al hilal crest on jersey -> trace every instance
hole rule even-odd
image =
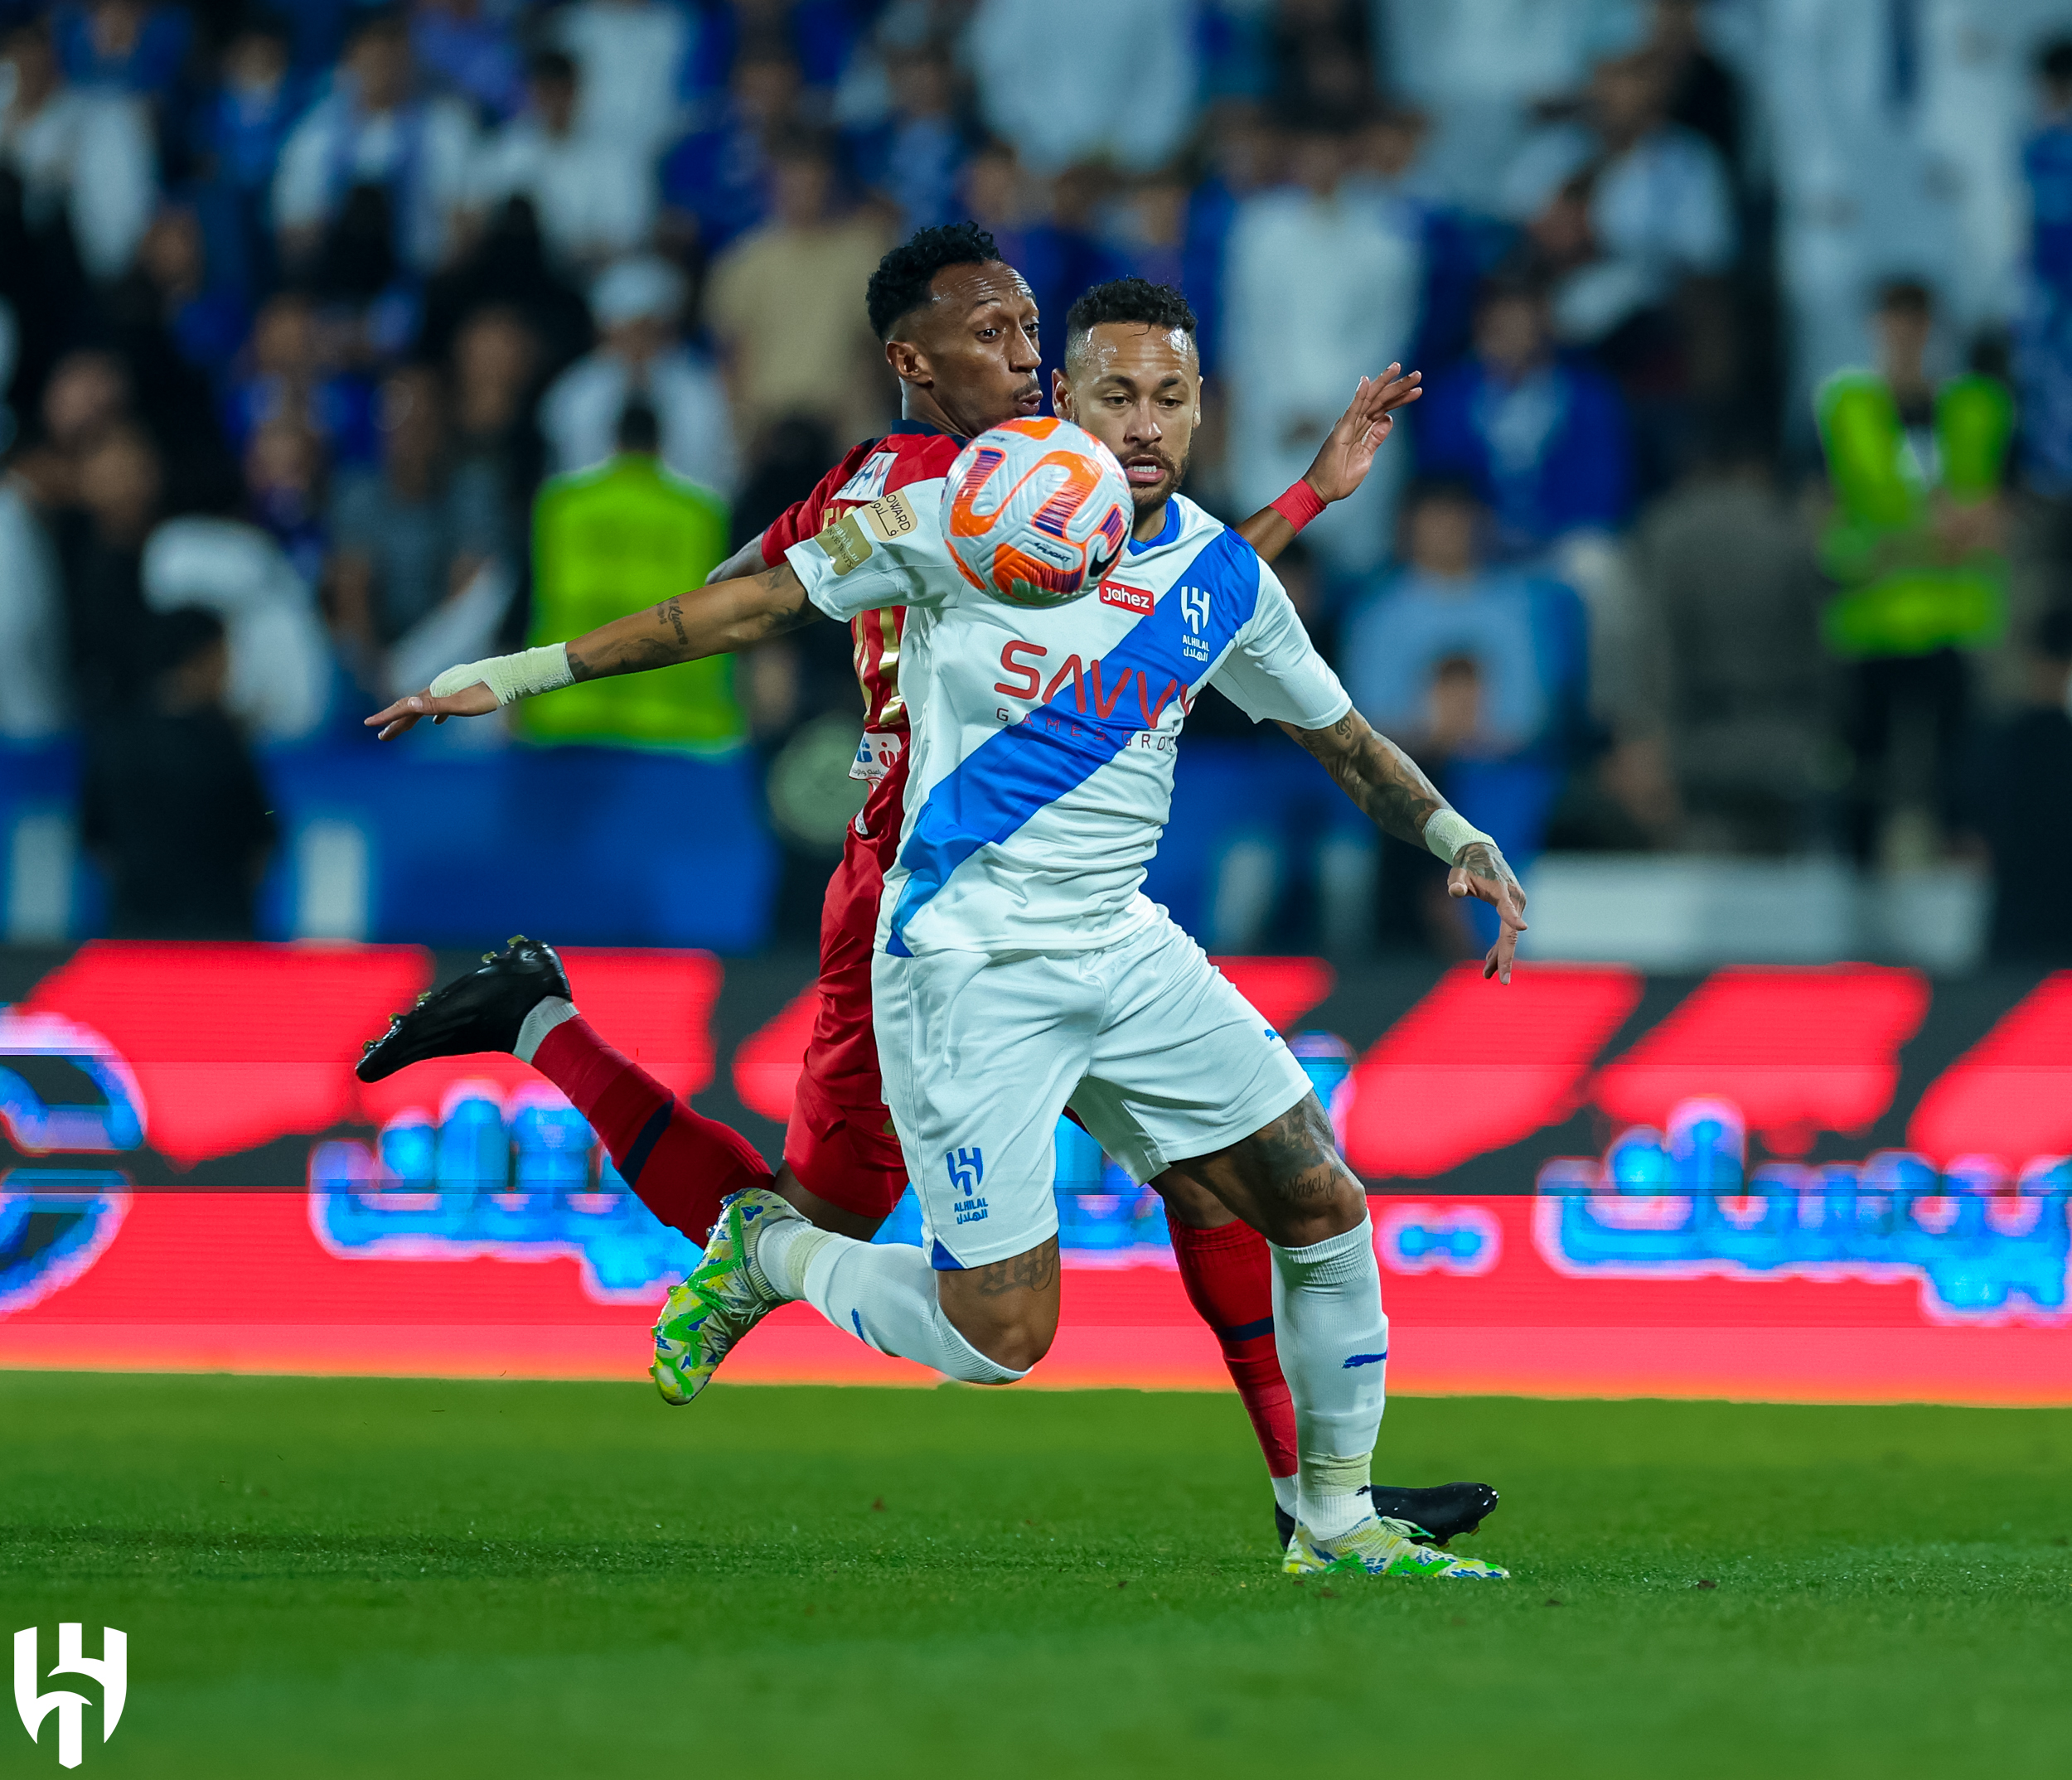
[[[914,728],[904,832],[881,907],[878,945],[895,955],[934,950],[1079,950],[1112,944],[1150,917],[1139,887],[1169,813],[1177,739],[1196,695],[1210,680],[1252,718],[1321,729],[1347,714],[1351,701],[1310,642],[1280,581],[1242,539],[1182,496],[1171,500],[1159,536],[1130,545],[1096,595],[1049,611],[1010,607],[969,587],[948,561],[936,510],[898,491],[849,511],[839,524],[786,553],[816,606],[839,619],[893,602],[907,605],[900,684]]]

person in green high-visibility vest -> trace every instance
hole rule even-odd
[[[617,454],[601,466],[551,478],[541,487],[534,513],[534,586],[530,631],[535,644],[578,634],[640,604],[657,604],[700,584],[728,553],[729,512],[721,497],[670,472],[659,460],[659,425],[651,408],[634,402],[622,414],[617,433]],[[521,735],[542,743],[595,743],[719,753],[739,747],[747,728],[734,692],[733,658],[721,655],[638,675],[586,681],[525,704],[516,716]]]
[[[2004,383],[1978,373],[1932,382],[1924,366],[1934,320],[1932,295],[1920,283],[1896,280],[1881,290],[1872,316],[1878,366],[1838,371],[1822,383],[1814,401],[1834,504],[1819,543],[1820,566],[1837,587],[1821,616],[1827,646],[1848,666],[1850,708],[1846,727],[1854,762],[1850,839],[1861,859],[1882,849],[1897,863],[1918,862],[1934,848],[1934,829],[1950,815],[1954,762],[1972,702],[1968,652],[1996,645],[2006,631],[2008,568],[2002,547],[2003,480],[2014,425],[2013,401]]]

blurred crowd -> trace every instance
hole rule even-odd
[[[1183,287],[1199,316],[1208,409],[1189,492],[1237,518],[1298,476],[1360,375],[1397,360],[1424,368],[1429,391],[1364,489],[1310,528],[1285,572],[1363,710],[1413,749],[1521,863],[1548,848],[1842,854],[1879,869],[2072,845],[2072,775],[2022,763],[2072,756],[2072,0],[0,0],[0,742],[84,738],[85,834],[110,869],[119,922],[143,931],[177,855],[183,931],[241,930],[272,828],[250,750],[337,741],[368,705],[462,658],[571,632],[697,580],[898,409],[861,298],[879,254],[916,226],[974,217],[1034,288],[1054,360],[1071,298],[1096,279],[1133,273]],[[751,656],[541,701],[519,718],[531,741],[762,752],[777,827],[808,856],[839,833],[842,800],[816,790],[854,707],[844,639],[807,634]],[[1218,942],[1267,943],[1298,903],[1326,934],[1370,919],[1372,844],[1329,822],[1289,837],[1235,824],[1212,863]],[[1382,868],[1384,925],[1421,943],[1463,944],[1411,860]],[[1204,757],[1238,775],[1273,745],[1208,717]],[[2057,941],[2010,912],[2003,951]]]

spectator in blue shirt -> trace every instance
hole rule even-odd
[[[734,65],[724,109],[710,127],[695,129],[678,141],[661,162],[661,181],[663,205],[689,225],[706,254],[713,255],[769,217],[771,206],[770,145],[800,118],[801,67],[782,39],[766,37],[743,46]]]
[[[1363,716],[1422,762],[1438,762],[1441,788],[1493,834],[1513,863],[1521,867],[1540,850],[1551,810],[1586,729],[1587,625],[1582,602],[1568,586],[1517,569],[1487,565],[1482,546],[1489,517],[1470,486],[1435,481],[1415,487],[1406,501],[1403,528],[1407,564],[1349,617],[1343,631],[1339,663],[1348,694]]]
[[[184,7],[147,3],[147,0],[97,0],[85,5],[75,2],[56,7],[52,14],[53,34],[65,78],[76,87],[114,90],[162,102],[172,92],[191,43],[192,27]]]
[[[433,85],[468,100],[494,121],[509,119],[524,106],[525,97],[523,60],[506,22],[485,16],[480,0],[416,0],[410,22],[411,45],[419,65]]]
[[[1473,353],[1455,371],[1434,380],[1419,408],[1416,428],[1420,468],[1426,475],[1462,479],[1494,513],[1498,552],[1508,557],[1536,554],[1572,531],[1617,528],[1628,517],[1632,500],[1626,417],[1618,389],[1600,373],[1556,355],[1551,342],[1545,297],[1533,288],[1504,283],[1487,290],[1476,313]]]
[[[888,70],[893,108],[892,116],[876,128],[849,134],[846,142],[851,164],[863,185],[898,208],[903,234],[961,219],[960,181],[972,147],[968,133],[956,113],[954,69],[946,51],[933,46],[888,56]]]
[[[967,214],[992,234],[1004,260],[1022,272],[1038,307],[1043,363],[1039,375],[1045,391],[1050,389],[1053,371],[1062,367],[1065,335],[1063,318],[1072,301],[1090,285],[1119,274],[1121,269],[1084,225],[1076,200],[1085,189],[1077,175],[1067,172],[1050,183],[1049,204],[1041,204],[1012,147],[996,140],[980,149],[968,164],[963,188]]]

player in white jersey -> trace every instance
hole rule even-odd
[[[1300,1509],[1288,1568],[1485,1578],[1502,1572],[1416,1546],[1371,1512],[1362,1492],[1381,1415],[1387,1333],[1363,1188],[1337,1158],[1328,1119],[1278,1037],[1137,888],[1169,802],[1172,750],[1188,704],[1211,676],[1255,715],[1281,720],[1392,830],[1439,844],[1455,866],[1455,890],[1494,902],[1504,924],[1488,967],[1508,978],[1523,898],[1493,845],[1459,820],[1414,766],[1360,720],[1303,632],[1284,592],[1247,545],[1174,494],[1198,405],[1198,367],[1178,295],[1138,284],[1090,320],[1077,307],[1060,404],[1116,447],[1138,497],[1135,545],[1100,596],[1043,614],[1002,607],[950,574],[934,515],[897,504],[869,531],[855,519],[789,551],[787,568],[683,598],[675,658],[737,647],[799,617],[801,593],[830,616],[896,602],[909,607],[908,685],[917,738],[907,825],[881,911],[874,987],[887,1090],[927,1221],[925,1247],[864,1244],[808,1225],[772,1193],[739,1195],[657,1328],[658,1373],[701,1384],[733,1337],[777,1299],[802,1298],[872,1345],[975,1382],[1018,1379],[1043,1355],[1056,1328],[1058,1285],[1050,1144],[1064,1105],[1140,1179],[1174,1163],[1272,1244],[1280,1357],[1297,1406]],[[456,698],[399,701],[408,718],[481,705],[477,686]],[[641,666],[654,645],[631,621],[610,661]]]

